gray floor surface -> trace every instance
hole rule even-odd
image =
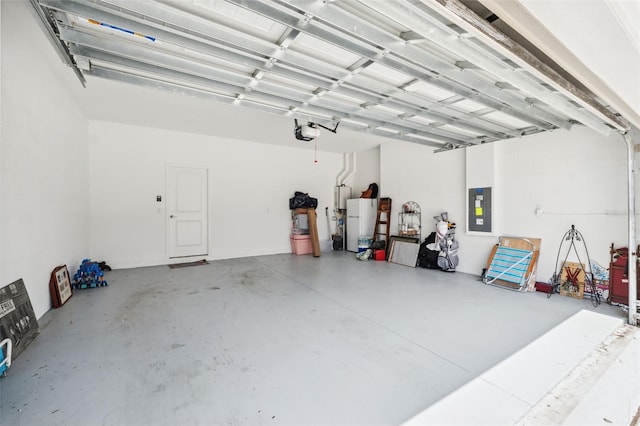
[[[385,262],[356,260],[352,252],[327,252],[318,258],[286,254],[215,261],[207,265],[176,269],[161,266],[107,272],[108,287],[76,291],[67,304],[42,316],[39,336],[13,363],[7,377],[0,380],[0,425],[397,425],[483,372],[582,309],[624,318],[623,310],[603,304],[594,309],[590,302],[556,295],[549,299],[542,293],[519,293],[482,284],[475,275],[412,268]]]

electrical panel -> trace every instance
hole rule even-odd
[[[483,232],[492,233],[492,187],[486,187],[484,188],[469,188],[468,209],[468,231]]]

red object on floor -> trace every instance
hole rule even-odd
[[[373,259],[375,260],[382,261],[386,260],[385,258],[386,254],[385,250],[381,250],[381,249],[379,250],[374,250],[373,253]]]
[[[552,285],[548,283],[538,282],[537,283],[536,281],[535,286],[536,291],[548,293],[550,293],[552,289]]]

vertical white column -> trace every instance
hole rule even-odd
[[[627,145],[628,201],[628,246],[629,250],[628,269],[628,289],[629,293],[628,298],[629,304],[628,321],[630,325],[637,326],[637,304],[637,275],[636,271],[637,259],[635,231],[635,172],[634,168],[635,158],[635,145],[631,136],[628,131],[623,136]]]

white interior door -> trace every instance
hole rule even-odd
[[[208,255],[207,193],[207,169],[186,167],[167,166],[166,172],[167,198],[167,226],[168,240],[167,250],[169,258]]]

